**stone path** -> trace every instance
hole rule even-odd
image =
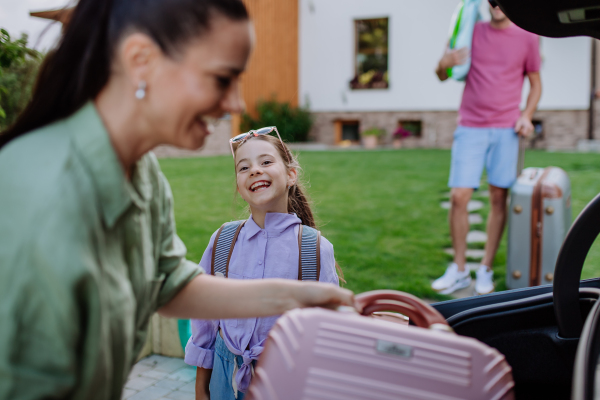
[[[195,400],[195,382],[196,372],[195,368],[184,363],[183,359],[166,357],[157,355],[152,355],[141,360],[133,367],[123,392],[122,399],[133,400]]]
[[[481,210],[484,206],[483,200],[489,198],[489,191],[485,190],[476,192],[472,195],[482,200],[471,200],[468,204],[467,208],[469,212],[469,225],[479,225],[484,223],[484,219],[482,215],[476,212]],[[467,244],[485,244],[487,240],[487,234],[479,230],[471,230],[467,235]],[[467,259],[475,261],[480,261],[483,257],[485,253],[483,249],[478,248],[474,249],[472,248],[466,250],[466,255]],[[461,298],[473,296],[474,292],[475,280],[473,280],[470,286],[464,289],[452,293],[451,296],[455,298]],[[479,262],[467,262],[466,267],[471,271],[476,271],[479,266]],[[446,200],[440,203],[440,206],[445,209],[450,209],[450,201]],[[443,250],[445,253],[454,256],[454,248],[447,248]],[[449,192],[442,196],[447,198],[451,197]]]
[[[470,200],[467,206],[467,210],[470,212],[481,210],[483,207],[483,202],[478,200]],[[450,209],[451,205],[449,201],[442,201],[440,204],[441,207],[445,209]]]
[[[484,250],[482,249],[467,249],[466,254],[467,258],[480,260],[483,258],[484,254]],[[446,248],[448,249],[444,249],[444,252],[449,255],[454,256],[454,249],[452,248]]]

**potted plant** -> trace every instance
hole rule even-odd
[[[412,132],[400,126],[393,134],[393,140],[392,144],[395,149],[398,149],[402,147],[402,141],[403,139],[412,135]]]
[[[378,128],[371,128],[362,132],[362,136],[363,144],[366,149],[373,149],[377,147],[379,137],[385,134],[385,130]]]

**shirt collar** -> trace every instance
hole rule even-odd
[[[151,197],[151,185],[149,181],[147,161],[143,157],[135,166],[131,182],[127,180],[125,174],[102,121],[93,103],[90,101],[71,116],[66,119],[65,123],[70,130],[75,147],[87,168],[94,186],[104,220],[108,227],[112,227],[119,218],[128,208],[133,203],[141,209],[146,207]]]
[[[267,213],[265,217],[265,227],[264,231],[266,231],[269,237],[273,237],[278,236],[289,227],[296,224],[300,224],[301,220],[297,217],[295,213]],[[251,215],[244,227],[246,231],[246,240],[250,239],[263,230],[256,224]]]

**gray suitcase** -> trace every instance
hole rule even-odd
[[[508,219],[508,248],[506,285],[510,289],[520,288],[552,283],[554,276],[554,269],[557,257],[563,241],[571,225],[571,192],[569,179],[565,171],[555,166],[545,168],[528,168],[524,169],[511,189],[509,214]]]

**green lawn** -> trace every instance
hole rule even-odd
[[[450,154],[448,150],[401,150],[397,151],[361,151],[301,152],[300,159],[322,232],[334,245],[337,260],[344,270],[347,282],[346,287],[358,292],[382,288],[403,290],[421,297],[445,299],[430,289],[430,282],[443,272],[450,258],[441,250],[451,245],[447,222],[447,212],[438,205],[448,191],[447,182]],[[241,199],[235,197],[234,173],[230,156],[187,159],[164,159],[159,162],[173,189],[178,232],[188,247],[188,257],[194,261],[199,261],[211,235],[223,222],[246,217]],[[529,151],[526,157],[526,166],[558,166],[566,170],[571,179],[574,218],[600,190],[600,155],[590,154],[549,153],[538,151]],[[505,289],[504,281],[506,253],[506,238],[504,238],[494,264],[498,290]],[[594,246],[584,269],[583,277],[600,276],[600,246]],[[487,202],[482,214],[487,215]]]

